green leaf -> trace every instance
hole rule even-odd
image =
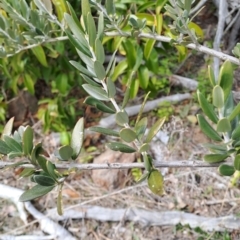
[[[231,113],[229,117],[228,116],[229,121],[232,121],[236,116],[240,114],[240,103],[237,104],[237,105]]]
[[[48,161],[44,156],[40,155],[37,156],[37,161],[42,170],[46,173],[48,173],[47,165],[47,161]]]
[[[137,46],[136,56],[136,60],[133,68],[132,71],[134,71],[134,72],[138,70],[140,65],[141,65],[143,58],[143,54],[142,50],[140,46]]]
[[[222,108],[224,105],[224,92],[222,88],[218,85],[216,85],[213,89],[213,105],[218,108]]]
[[[71,64],[83,74],[84,74],[90,77],[96,78],[96,76],[92,73],[89,71],[79,63],[75,61],[69,61]]]
[[[22,152],[22,148],[21,144],[11,137],[6,135],[3,136],[5,142],[11,150],[11,151],[16,152]]]
[[[147,67],[145,66],[141,66],[138,71],[139,84],[142,89],[146,89],[148,87],[149,81],[149,71]]]
[[[96,75],[99,80],[103,80],[106,76],[105,68],[104,68],[103,64],[98,61],[95,61],[94,64],[94,68]]]
[[[33,175],[35,171],[34,169],[26,168],[20,173],[20,175],[18,176],[23,177],[28,177]]]
[[[147,143],[144,143],[139,149],[140,154],[141,153],[149,151],[150,147],[151,146]]]
[[[210,82],[213,87],[216,85],[216,80],[215,79],[214,72],[211,66],[209,64],[208,69],[208,74]]]
[[[39,144],[36,144],[33,148],[31,155],[31,163],[34,165],[38,164],[37,163],[37,158],[39,155],[40,154],[43,152],[42,143],[37,143]]]
[[[148,178],[149,174],[148,172],[144,174],[140,177],[141,178],[137,180],[138,185],[139,184],[143,182]]]
[[[93,86],[89,84],[83,84],[82,86],[87,93],[91,96],[99,100],[105,101],[109,101],[109,99],[106,92],[101,88],[99,87]]]
[[[84,136],[84,119],[82,118],[80,118],[76,124],[73,130],[71,139],[71,143],[70,145],[73,150],[72,158],[75,159],[77,158],[80,153],[82,147]]]
[[[137,136],[139,140],[141,139],[145,132],[147,128],[148,121],[147,117],[142,118],[140,121],[139,120],[136,124],[134,128]]]
[[[146,60],[148,60],[151,54],[153,48],[156,41],[157,40],[152,39],[148,39],[145,46],[144,51],[144,56]]]
[[[156,169],[155,169],[151,171],[148,176],[148,185],[150,190],[155,194],[161,196],[164,194],[164,182],[162,174]]]
[[[90,131],[94,131],[102,134],[112,136],[119,137],[119,133],[113,130],[107,128],[97,127],[90,127],[89,129]]]
[[[217,132],[230,132],[231,130],[231,126],[230,122],[228,118],[223,118],[219,120],[217,126]]]
[[[150,128],[149,132],[146,138],[146,143],[152,142],[151,141],[154,137],[159,131],[164,123],[166,118],[165,117],[160,119],[151,127],[151,130]]]
[[[96,79],[93,80],[87,76],[83,74],[80,74],[87,83],[93,86],[95,86],[99,87],[101,85],[99,83],[94,80]]]
[[[114,71],[112,75],[111,76],[112,81],[116,81],[119,76],[124,73],[128,66],[128,63],[126,59],[125,59],[121,61],[120,61],[116,67],[115,66]]]
[[[104,63],[105,57],[105,52],[103,46],[103,45],[99,39],[98,37],[95,41],[95,51],[96,59],[102,64]]]
[[[60,156],[62,160],[70,160],[71,157],[73,153],[73,151],[72,147],[68,146],[70,145],[67,145],[60,147],[58,150]]]
[[[210,125],[201,114],[198,114],[197,116],[200,127],[203,133],[211,139],[215,141],[220,141],[218,142],[222,141],[222,138],[221,137]]]
[[[130,96],[132,99],[135,98],[138,92],[139,88],[139,79],[134,79],[131,84],[130,89]]]
[[[104,31],[104,17],[103,12],[99,12],[98,25],[97,38],[101,41],[103,39]],[[96,42],[95,45],[96,47]]]
[[[149,95],[150,95],[150,92],[148,92],[145,96],[143,101],[141,105],[141,107],[139,113],[138,112],[136,123],[138,123],[138,121],[139,121],[141,117],[146,103]]]
[[[26,73],[25,75],[24,73],[24,85],[25,85],[27,89],[30,94],[34,95],[35,91],[34,86],[34,81],[30,75]]]
[[[198,99],[200,106],[205,114],[210,120],[216,124],[218,122],[218,118],[215,112],[214,113],[214,109],[212,105],[208,103],[208,102],[201,92],[198,89],[197,96],[198,94]]]
[[[128,124],[129,120],[128,114],[124,111],[119,111],[121,112],[117,112],[115,117],[116,119],[116,123],[121,126],[125,126],[123,125]]]
[[[1,137],[3,140],[3,135],[5,135],[10,136],[12,132],[13,127],[14,117],[12,117],[12,118],[8,120],[8,121],[4,127],[2,134],[2,137]]]
[[[226,100],[228,96],[232,89],[233,81],[233,71],[231,62],[228,60],[226,60],[222,66],[220,70],[219,76],[218,83],[222,88],[224,92],[224,99]]]
[[[203,144],[205,148],[206,146],[211,152],[216,153],[225,153],[227,151],[227,147],[224,143],[224,145],[217,145],[209,143],[205,143],[207,144]]]
[[[31,48],[31,50],[38,60],[44,67],[48,67],[48,66],[45,53],[41,45],[39,45],[33,48]]]
[[[110,15],[110,16],[115,14],[115,9],[113,0],[107,0],[105,1],[105,5],[107,12],[107,14]]]
[[[19,201],[21,202],[30,201],[34,199],[44,195],[50,192],[55,186],[50,186],[46,187],[46,186],[37,185],[32,188],[26,191],[20,196]]]
[[[240,171],[240,155],[236,155],[234,161],[234,166],[235,170]]]
[[[33,147],[33,129],[29,126],[27,126],[23,133],[23,138],[22,136],[23,144],[23,151],[25,155],[30,155],[32,151]]]
[[[84,102],[85,103],[89,105],[94,106],[99,110],[103,112],[114,114],[115,112],[115,110],[110,107],[106,105],[100,101],[90,96],[86,98]]]
[[[26,161],[20,161],[6,166],[2,169],[4,170],[7,170],[11,168],[16,168],[16,167],[29,163]]]
[[[116,94],[116,89],[115,85],[111,79],[109,77],[107,80],[108,97],[110,98],[114,98]]]
[[[223,164],[221,164],[218,169],[219,173],[224,176],[231,176],[233,175],[235,171],[234,167],[229,165]]]
[[[56,78],[55,80],[56,84],[56,88],[58,89],[60,93],[65,95],[66,94],[67,94],[69,89],[68,78],[67,74],[62,73],[64,74],[59,74]]]
[[[233,130],[231,138],[234,140],[240,140],[240,125],[238,125],[238,127]]]
[[[23,157],[23,153],[21,152],[17,152],[13,151],[8,154],[6,155],[10,158],[8,159],[13,159],[17,157]]]
[[[132,129],[128,128],[123,128],[122,130],[121,128],[119,135],[120,133],[120,138],[124,141],[129,143],[135,140],[137,136],[136,134]]]
[[[33,180],[38,184],[42,186],[54,186],[56,183],[51,177],[43,175],[35,175],[34,177],[33,175]]]
[[[82,12],[84,23],[85,28],[86,30],[88,23],[87,18],[89,11],[90,13],[90,8],[89,1],[87,0],[82,0],[81,2],[81,6]]]
[[[204,156],[204,161],[205,161],[209,163],[218,163],[224,161],[228,156],[229,158],[229,154],[208,154]]]
[[[132,153],[137,151],[133,148],[125,144],[117,142],[110,142],[112,143],[108,143],[107,145],[110,149],[114,151],[118,151],[126,153]]]
[[[6,155],[12,151],[10,147],[2,140],[0,138],[0,154]]]
[[[87,15],[87,29],[89,40],[89,42],[90,46],[94,49],[95,47],[95,42],[97,34],[96,33],[96,26],[93,18],[91,13],[90,11]]]

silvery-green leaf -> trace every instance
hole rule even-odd
[[[141,139],[145,132],[147,127],[148,121],[147,117],[142,118],[139,122],[138,120],[137,124],[136,122],[135,129],[138,139]]]
[[[72,158],[75,159],[77,158],[80,153],[81,150],[84,137],[84,119],[82,118],[80,118],[74,128],[72,133],[71,142],[71,147],[73,150]]]
[[[47,186],[49,187],[39,185],[35,185],[34,187],[26,191],[20,196],[19,201],[22,202],[29,201],[44,195],[50,192],[55,186]]]
[[[86,30],[88,23],[87,18],[89,11],[90,13],[90,8],[89,1],[87,0],[82,0],[81,3],[82,14],[85,28]]]
[[[108,94],[109,98],[114,98],[116,94],[116,89],[115,85],[111,79],[109,77],[107,80],[107,84]]]
[[[163,125],[165,121],[166,118],[165,117],[160,119],[151,127],[151,128],[148,133],[147,137],[146,138],[146,143],[152,142],[151,141],[154,137],[159,131]]]
[[[97,38],[101,41],[103,37],[104,33],[104,17],[103,12],[100,12],[99,15],[98,21],[98,25]]]
[[[89,129],[90,131],[94,131],[102,134],[107,135],[118,137],[119,137],[119,133],[113,130],[108,128],[98,127],[90,127]]]
[[[115,13],[115,9],[113,0],[106,0],[105,3],[105,5],[108,15],[114,15]]]
[[[69,61],[71,64],[83,74],[84,74],[90,77],[95,77],[93,78],[97,77],[93,74],[79,63],[75,61]]]
[[[99,39],[97,38],[95,41],[95,54],[98,61],[102,64],[104,63],[105,57],[105,52],[103,46],[103,45]]]
[[[73,151],[72,147],[68,146],[70,145],[67,145],[60,147],[58,150],[60,156],[62,160],[70,160],[71,157],[73,153]]]
[[[108,143],[107,145],[110,149],[114,151],[118,151],[126,153],[132,153],[137,151],[133,148],[125,144],[117,142],[110,142],[112,143]]]
[[[128,124],[129,120],[128,114],[124,111],[119,111],[121,112],[117,112],[115,118],[118,125],[123,126],[126,124]]]
[[[95,48],[96,32],[96,26],[93,18],[91,13],[90,11],[87,15],[87,30],[89,39],[89,43],[90,45],[93,49]]]
[[[8,159],[13,159],[17,157],[23,157],[23,153],[21,152],[17,152],[12,151],[6,155],[10,158]]]
[[[147,143],[145,143],[140,147],[139,152],[143,153],[141,152],[145,152],[149,151],[150,147],[151,146]]]
[[[233,136],[231,136],[233,140],[240,140],[240,125],[238,125],[238,127],[233,130],[232,135]]]
[[[91,96],[99,100],[105,101],[109,101],[109,99],[106,92],[101,88],[99,87],[93,86],[89,84],[83,84],[82,86],[87,93]]]
[[[0,138],[0,154],[6,155],[12,151],[10,147],[2,140]]]
[[[216,86],[216,82],[213,70],[211,66],[209,64],[208,69],[208,74],[210,82],[214,88],[215,84]]]
[[[231,131],[231,126],[230,122],[228,118],[223,118],[219,120],[217,124],[217,132],[227,132]]]
[[[34,169],[26,168],[18,175],[21,177],[28,177],[34,174],[35,170]]]
[[[38,164],[37,163],[37,157],[41,152],[42,154],[43,149],[42,147],[42,143],[37,143],[39,144],[36,144],[33,148],[31,155],[31,163],[34,165]]]
[[[11,150],[11,151],[15,152],[13,151],[18,152],[22,152],[22,147],[20,143],[15,140],[11,137],[7,135],[4,135],[3,138],[5,142]]]
[[[229,117],[228,116],[229,121],[231,121],[237,116],[240,114],[240,103],[237,104],[237,105],[231,113]]]
[[[218,85],[216,85],[213,89],[213,105],[218,108],[222,108],[224,105],[224,92],[222,88]]]
[[[94,64],[94,68],[96,75],[99,80],[103,80],[106,76],[106,72],[104,67],[103,64],[98,61],[95,61]]]
[[[99,110],[106,113],[114,114],[116,111],[110,107],[106,105],[102,102],[90,96],[86,98],[84,102],[85,103],[89,105],[94,106]]]
[[[99,87],[100,86],[98,82],[95,82],[95,78],[94,80],[87,76],[83,74],[80,74],[87,83],[91,85]]]
[[[38,155],[37,157],[37,161],[39,165],[45,173],[48,173],[47,165],[47,161],[49,161],[42,155]]]
[[[128,128],[123,128],[122,130],[121,128],[119,135],[120,133],[120,138],[124,141],[129,143],[135,140],[137,136],[136,134],[132,129]]]

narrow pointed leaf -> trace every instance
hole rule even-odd
[[[94,49],[95,48],[96,32],[96,26],[93,18],[91,12],[89,12],[87,16],[87,30],[89,38],[89,42],[90,46]]]
[[[138,185],[139,184],[143,182],[148,178],[149,174],[148,172],[144,174],[140,177],[141,178],[137,180]]]
[[[147,143],[151,142],[151,141],[154,137],[159,131],[163,125],[165,121],[166,118],[165,117],[160,119],[152,126],[152,127],[149,131],[148,136],[147,134],[146,141]]]
[[[93,86],[89,84],[83,84],[82,86],[87,93],[91,96],[99,100],[105,101],[109,101],[109,99],[106,92],[100,87]]]
[[[43,152],[42,143],[37,143],[39,144],[36,144],[33,148],[31,155],[31,163],[34,165],[38,164],[37,163],[37,158],[39,155],[40,154]]]
[[[115,85],[111,79],[109,77],[107,80],[108,97],[110,98],[114,98],[116,94],[116,89]]]
[[[90,131],[94,131],[102,134],[112,136],[119,137],[119,133],[115,131],[108,128],[98,127],[90,127],[89,129]]]
[[[46,164],[47,170],[51,178],[52,177],[55,181],[58,177],[58,176],[55,171],[56,171],[56,167],[55,164],[51,163],[53,162],[47,161]]]
[[[75,159],[77,158],[80,153],[82,147],[84,136],[84,119],[82,118],[80,118],[74,128],[72,133],[71,142],[71,147],[73,150],[72,158]]]
[[[233,140],[240,140],[240,124],[238,127],[233,130],[232,135],[233,136],[231,136]]]
[[[48,66],[45,53],[41,45],[37,46],[33,48],[31,48],[31,50],[41,64],[45,67],[47,67]]]
[[[143,102],[142,102],[140,110],[137,116],[136,124],[137,124],[141,117],[146,103],[149,95],[150,93],[149,91],[145,96]]]
[[[110,114],[114,114],[116,111],[110,107],[106,105],[102,102],[98,100],[93,97],[90,96],[86,98],[84,102],[84,103],[89,105],[94,106],[99,110],[103,112],[110,113]]]
[[[55,186],[49,186],[47,187],[39,185],[37,185],[32,188],[26,191],[20,196],[19,201],[22,202],[29,201],[44,195],[50,192]]]
[[[20,161],[6,166],[2,169],[4,170],[7,170],[11,168],[15,168],[22,165],[27,164],[29,163],[26,161]]]
[[[211,139],[215,141],[220,141],[218,142],[222,141],[222,140],[221,136],[217,133],[205,119],[201,114],[198,114],[197,116],[200,127],[203,133]]]
[[[97,38],[100,40],[102,40],[104,33],[104,17],[103,12],[100,12],[99,15],[98,21],[98,25]]]
[[[228,60],[226,61],[225,61],[220,70],[219,76],[218,83],[222,88],[224,92],[224,99],[226,100],[229,94],[232,89],[233,81],[233,71],[231,62]]]
[[[134,128],[135,128],[136,134],[139,140],[141,140],[141,139],[145,132],[147,128],[148,121],[147,117],[142,118],[140,121],[137,122]]]
[[[87,76],[95,78],[96,76],[84,67],[79,63],[75,61],[69,61],[71,64],[83,74],[87,75]]]
[[[224,161],[228,156],[229,158],[229,154],[208,154],[204,156],[204,161],[205,161],[209,163],[218,163]]]
[[[90,11],[90,7],[89,2],[88,0],[82,0],[81,2],[81,6],[84,23],[86,29],[88,24],[87,20],[87,16]]]
[[[0,154],[6,155],[12,151],[10,147],[2,140],[0,138]]]
[[[8,154],[6,155],[10,158],[8,159],[13,159],[17,157],[22,157],[25,155],[21,152],[15,152],[13,151]]]
[[[103,45],[99,39],[97,38],[95,41],[95,54],[98,61],[102,64],[104,63],[105,58],[105,54],[104,50]]]
[[[212,105],[210,104],[209,103],[200,91],[197,92],[198,98],[198,100],[201,107],[206,116],[213,122],[216,124],[218,122],[218,118],[216,114]]]
[[[33,147],[33,129],[29,126],[27,126],[27,127],[23,133],[23,138],[22,136],[23,144],[23,151],[25,155],[27,155],[31,154]]]
[[[104,67],[103,64],[98,61],[95,61],[94,64],[94,68],[96,75],[99,80],[103,80],[106,76],[106,72]]]
[[[114,15],[115,13],[114,3],[113,0],[106,0],[105,3],[105,5],[108,15]]]
[[[209,64],[208,69],[208,74],[210,82],[213,87],[216,85],[216,82],[213,70],[211,66]]]
[[[44,156],[40,155],[37,156],[37,161],[39,165],[45,173],[48,173],[47,165],[47,161],[48,161]]]
[[[229,121],[231,121],[237,116],[240,114],[240,103],[237,104],[237,105],[231,113],[229,117],[228,116]]]
[[[5,142],[11,150],[11,151],[16,152],[22,152],[22,148],[21,144],[11,137],[6,135],[3,136]]]
[[[126,153],[132,153],[137,151],[133,148],[125,144],[117,142],[110,142],[112,143],[108,143],[107,145],[110,149],[114,151],[118,151]]]
[[[120,133],[120,138],[124,141],[129,143],[135,140],[137,136],[136,134],[132,129],[128,128],[123,128],[123,130],[122,128],[120,132],[119,135]]]

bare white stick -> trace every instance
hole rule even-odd
[[[32,202],[27,202],[23,203],[18,201],[20,196],[23,192],[22,190],[2,184],[0,184],[0,198],[7,199],[11,200],[17,207],[21,218],[24,222],[26,225],[27,223],[27,215],[25,210],[24,209],[24,205],[26,209],[34,218],[36,218],[40,224],[41,229],[45,232],[49,234],[54,236],[57,239],[64,239],[75,240],[75,238],[64,228],[50,219],[45,216],[36,209],[31,203]]]
[[[192,91],[195,91],[197,89],[198,83],[197,81],[189,78],[184,77],[177,75],[171,75],[169,78],[171,84],[175,85],[179,85]]]
[[[198,216],[194,214],[181,212],[182,211],[167,211],[163,212],[157,211],[153,211],[135,208],[123,209],[117,209],[107,208],[96,206],[83,206],[77,209],[71,210],[65,210],[63,216],[56,215],[56,209],[50,215],[54,220],[77,219],[85,218],[88,219],[94,219],[98,221],[126,221],[137,222],[142,224],[146,226],[161,226],[182,224],[183,225],[188,225],[192,228],[200,227],[203,231],[225,231],[226,229],[233,230],[238,230],[240,227],[240,223],[239,218],[233,215],[215,218]]]
[[[225,18],[226,16],[224,15],[225,11],[226,8],[227,10],[227,4],[226,0],[220,0],[219,3],[218,21],[217,30],[213,45],[214,46],[214,50],[219,51],[220,49],[220,44],[223,34],[225,22]],[[219,71],[220,59],[216,57],[215,56],[213,63],[213,67],[214,73],[216,80],[218,77]]]
[[[56,168],[59,169],[67,169],[71,166],[71,168],[76,168],[76,170],[84,170],[105,169],[122,169],[141,168],[145,168],[144,163],[107,163],[107,159],[106,158],[106,163],[96,164],[92,163],[86,164],[77,164],[71,163],[71,165],[68,164],[56,164]],[[154,163],[155,168],[170,167],[178,168],[183,167],[206,167],[208,168],[217,167],[219,166],[218,162],[217,164],[209,164],[203,161],[198,161],[180,160],[176,161],[165,161]],[[6,167],[12,164],[13,163],[5,162],[0,162],[0,169],[4,167]],[[23,164],[25,165],[21,165],[21,167],[31,168],[35,168],[36,167],[30,164]]]
[[[164,97],[150,101],[147,102],[144,108],[143,112],[148,112],[158,107],[160,103],[167,101],[170,102],[177,102],[182,101],[187,99],[191,99],[191,94],[187,93],[183,94],[177,94],[165,97]],[[115,115],[111,115],[107,117],[100,120],[99,125],[102,127],[107,127],[105,128],[111,127],[116,123],[115,119]],[[129,116],[133,116],[139,113],[140,109],[141,109],[141,105],[135,105],[137,106],[133,106],[125,108],[125,109]]]

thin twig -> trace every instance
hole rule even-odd
[[[56,164],[56,168],[59,169],[69,169],[69,167],[74,168],[77,170],[84,170],[103,169],[124,169],[141,168],[145,168],[144,163],[108,163],[96,164],[92,163],[88,164],[75,164],[71,163],[73,164]],[[197,160],[196,161],[180,160],[178,161],[168,161],[158,162],[154,164],[156,168],[169,167],[179,168],[182,167],[206,167],[208,168],[217,167],[219,166],[218,162],[217,164],[209,164],[205,162]],[[13,163],[7,162],[0,162],[0,169],[6,168],[12,164]],[[31,164],[23,164],[25,165],[21,165],[21,167],[30,168],[34,168],[36,167]]]

